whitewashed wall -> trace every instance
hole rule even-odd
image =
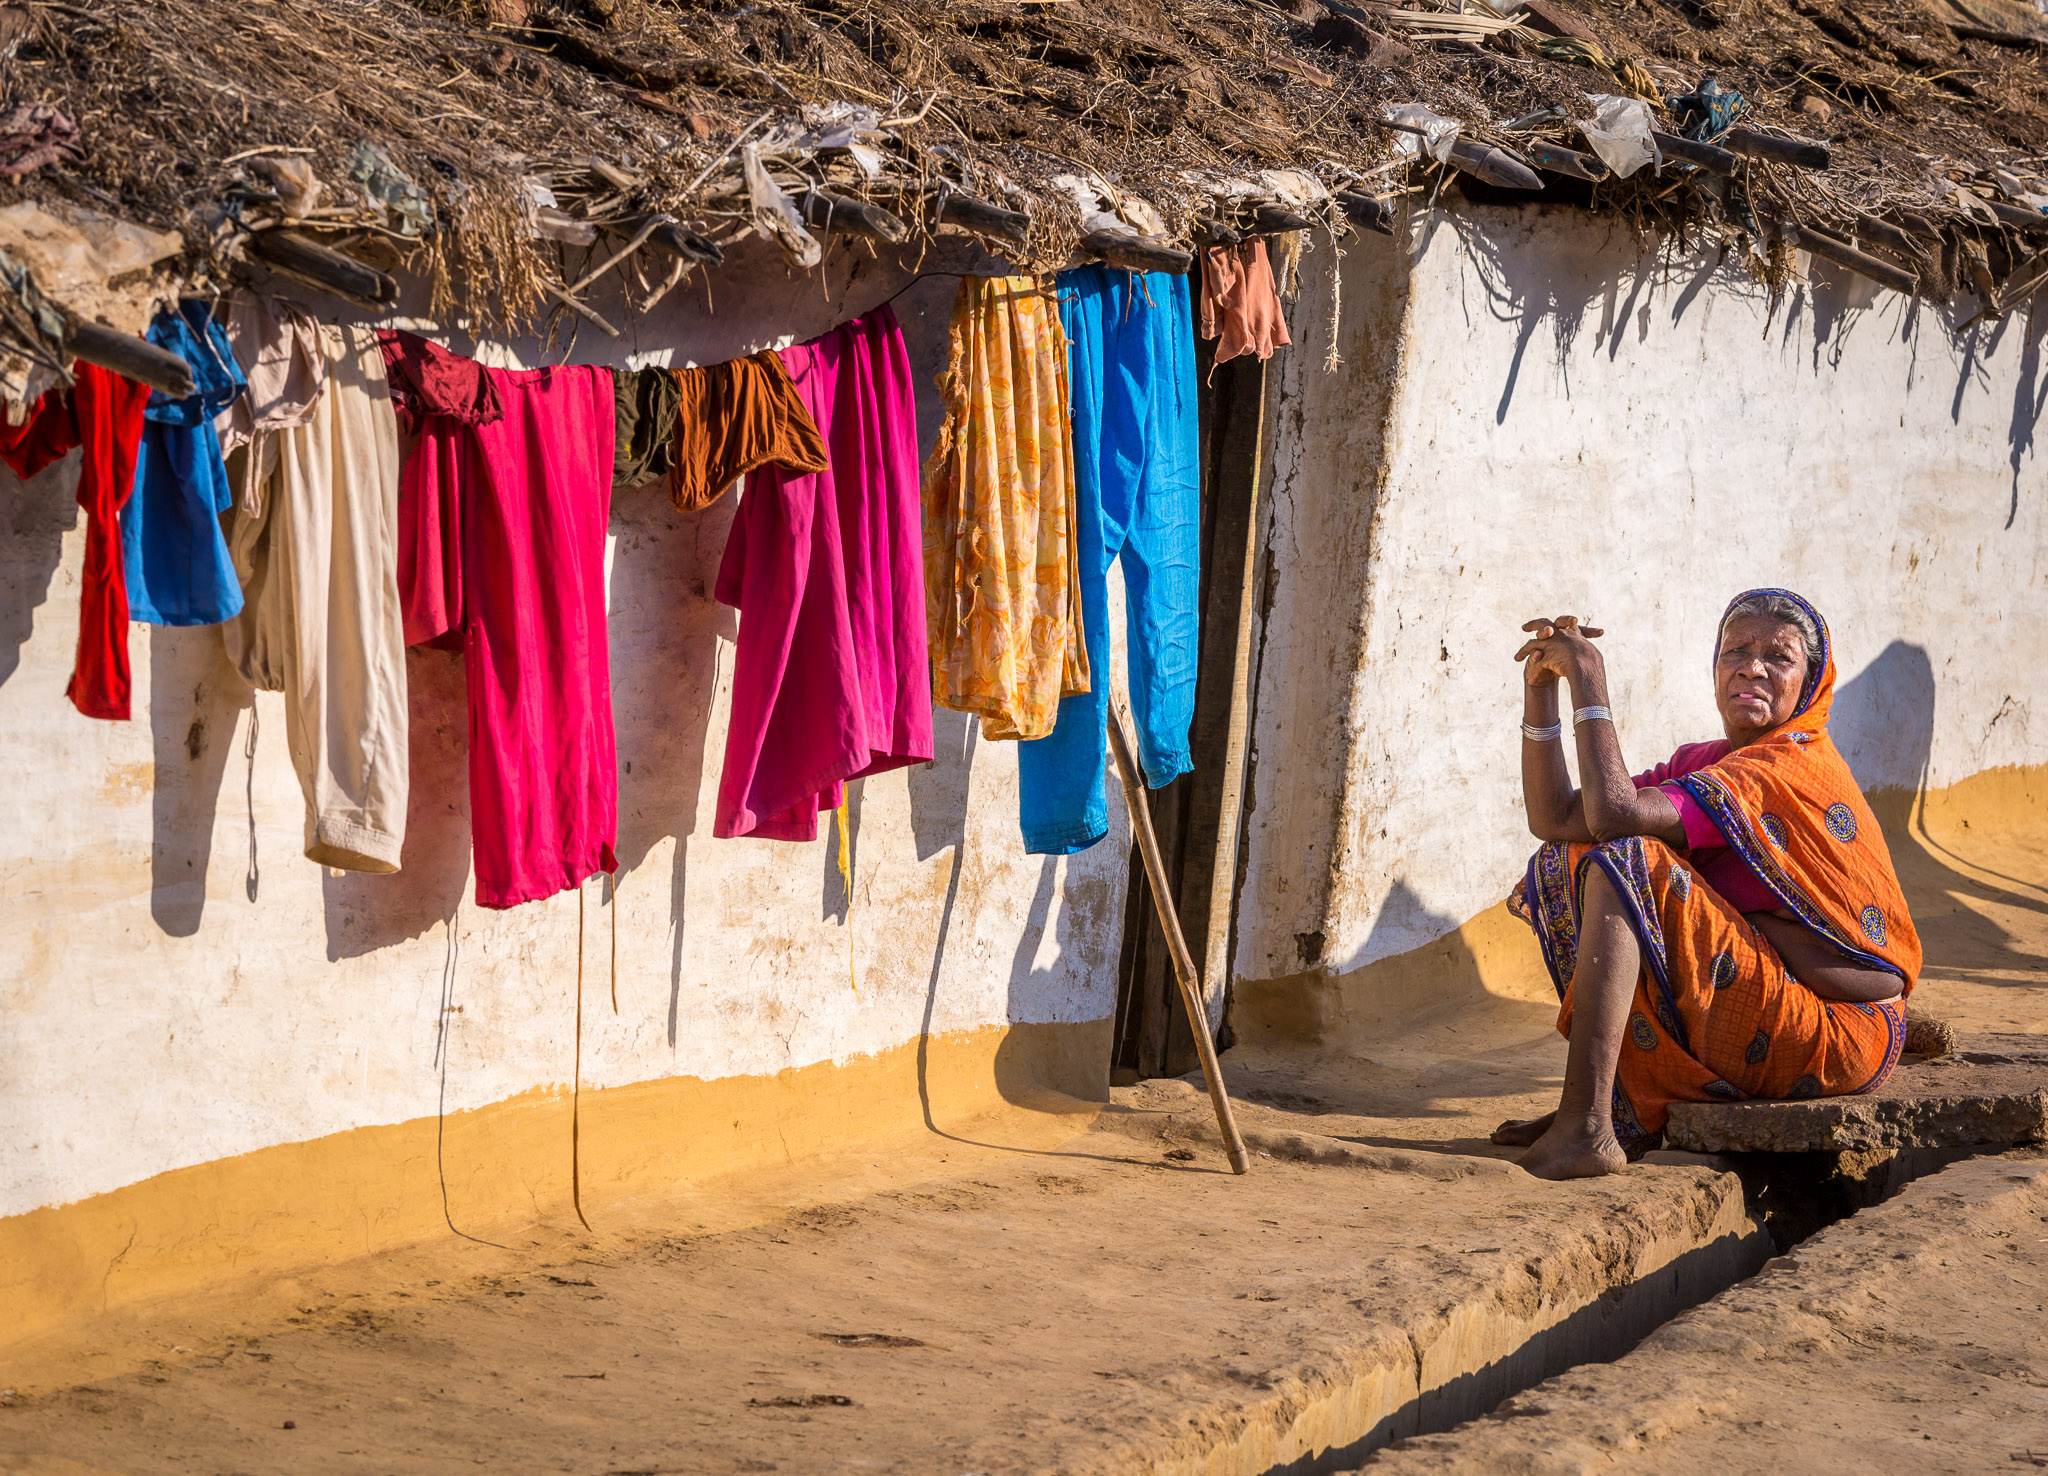
[[[174,1168],[357,1127],[434,1115],[487,1103],[570,1080],[578,903],[573,893],[499,914],[476,908],[469,870],[464,681],[458,655],[412,651],[411,811],[402,872],[382,877],[323,872],[301,856],[302,800],[288,759],[279,697],[250,691],[223,658],[219,631],[133,628],[134,721],[119,725],[81,718],[62,696],[75,650],[83,529],[72,501],[76,456],[22,486],[0,473],[0,966],[0,1216],[73,1200]],[[980,742],[959,714],[937,714],[938,762],[855,785],[850,981],[848,909],[830,837],[808,846],[711,838],[738,616],[709,597],[736,498],[684,515],[653,485],[615,498],[610,588],[612,671],[620,773],[617,1016],[608,1001],[610,926],[600,881],[587,884],[584,1082],[602,1087],[674,1075],[711,1079],[844,1059],[935,1033],[995,1025],[1100,1020],[1111,1014],[1128,862],[1120,809],[1102,846],[1067,861],[1025,856],[1017,830],[1014,747]],[[616,342],[582,330],[573,358],[715,362],[766,343],[810,336],[905,289],[902,273],[850,256],[819,287],[755,256],[678,295],[673,310]],[[930,442],[953,280],[934,277],[897,299],[920,386],[923,439]],[[538,361],[539,344],[494,350],[498,362]]]
[[[1274,485],[1273,596],[1261,658],[1250,853],[1236,968],[1249,980],[1345,971],[1428,943],[1504,897],[1531,849],[1518,794],[1519,623],[1534,616],[1581,612],[1601,624],[1624,753],[1645,768],[1683,742],[1718,735],[1708,670],[1715,620],[1729,596],[1752,585],[1789,585],[1812,599],[1832,623],[1842,684],[1834,730],[1864,786],[1947,786],[1987,768],[2047,761],[2048,643],[2044,638],[2048,473],[2034,443],[2048,391],[2041,332],[2024,314],[1957,333],[1958,315],[1845,283],[1814,281],[1773,303],[1737,265],[1698,255],[1646,256],[1624,229],[1578,213],[1479,208],[1417,228],[1411,240],[1355,245],[1344,264],[1344,370],[1324,376],[1319,353],[1299,352],[1287,367]],[[1296,325],[1327,323],[1329,276],[1308,273]]]

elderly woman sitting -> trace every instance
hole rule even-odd
[[[1880,829],[1826,729],[1836,679],[1826,624],[1806,601],[1784,590],[1755,590],[1737,597],[1721,618],[1713,670],[1725,739],[1681,746],[1664,765],[1631,778],[1612,724],[1598,634],[1568,617],[1526,625],[1523,790],[1530,830],[1545,843],[1532,858],[1520,895],[1563,1003],[1558,1028],[1570,1041],[1560,1108],[1541,1119],[1504,1124],[1493,1140],[1529,1148],[1520,1163],[1539,1178],[1569,1178],[1619,1172],[1632,1150],[1655,1142],[1672,1101],[1809,1098],[1874,1090],[1891,1072],[1904,1044],[1905,1002],[1921,964],[1921,950]],[[1584,787],[1574,790],[1565,764],[1558,683],[1572,692],[1574,743]]]

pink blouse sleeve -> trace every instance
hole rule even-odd
[[[1729,747],[1725,739],[1681,745],[1669,759],[1634,777],[1632,781],[1637,789],[1664,785],[1711,765],[1727,754]]]
[[[1688,849],[1725,846],[1726,839],[1704,809],[1680,783],[1668,782],[1660,786],[1677,810],[1683,824]]]

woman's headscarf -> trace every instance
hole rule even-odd
[[[1717,627],[1716,649],[1730,613],[1744,601],[1762,594],[1789,599],[1811,618],[1820,639],[1820,657],[1811,663],[1792,717],[1767,735],[1676,781],[1705,809],[1727,841],[1786,910],[1857,963],[1898,974],[1910,993],[1922,964],[1921,947],[1880,828],[1827,729],[1837,679],[1830,635],[1824,618],[1804,598],[1784,589],[1757,589],[1736,596]]]
[[[1830,632],[1824,617],[1806,600],[1792,591],[1780,588],[1760,588],[1742,592],[1729,601],[1717,625],[1714,653],[1710,663],[1718,671],[1720,644],[1729,619],[1741,605],[1752,600],[1767,597],[1787,601],[1798,607],[1810,620],[1818,636],[1819,655],[1809,662],[1799,699],[1785,727],[1798,726],[1814,731],[1824,731],[1833,699],[1835,676]]]

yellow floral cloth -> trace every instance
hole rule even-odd
[[[937,382],[946,411],[936,445],[923,470],[924,543],[930,652],[936,704],[979,715],[989,739],[1033,739],[1052,732],[1061,696],[1090,690],[1082,624],[1066,341],[1050,279],[968,277],[960,285],[949,328],[949,367]]]

